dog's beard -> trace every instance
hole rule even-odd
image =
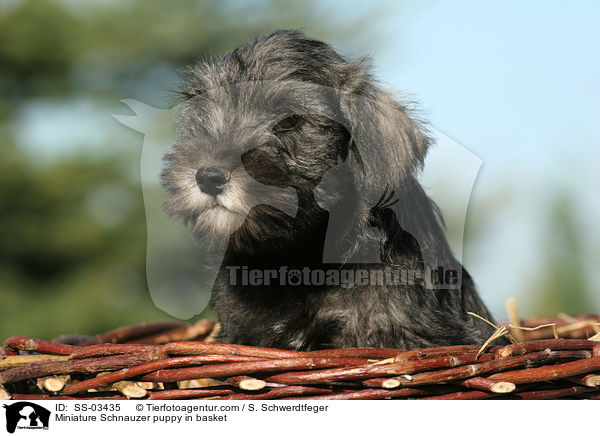
[[[243,226],[244,234],[237,236],[240,240],[248,238],[259,239],[285,219],[296,215],[297,207],[297,195],[292,188],[280,188],[261,184],[249,176],[241,166],[232,172],[231,179],[221,192],[215,197],[202,192],[196,184],[194,171],[190,168],[186,170],[181,168],[177,176],[169,176],[170,194],[164,205],[169,215],[182,218],[191,228],[193,237],[199,242],[215,247],[223,247],[228,241],[230,236]],[[263,208],[261,214],[248,215],[253,207],[263,204],[270,206],[267,213]]]
[[[220,245],[225,242],[227,237],[238,229],[244,223],[244,216],[225,207],[215,202],[215,205],[207,208],[199,213],[192,228],[192,233],[195,239],[208,242],[212,245]]]

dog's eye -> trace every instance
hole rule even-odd
[[[293,115],[282,119],[275,124],[273,130],[276,132],[282,132],[294,130],[298,128],[302,119],[297,115]]]

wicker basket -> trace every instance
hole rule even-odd
[[[537,318],[497,326],[497,335],[509,335],[514,343],[503,347],[493,346],[493,339],[480,346],[457,346],[410,350],[382,348],[353,348],[304,352],[215,343],[211,340],[218,326],[212,320],[202,320],[192,325],[181,323],[156,323],[124,327],[92,338],[73,336],[47,341],[25,337],[8,337],[0,354],[0,399],[30,400],[53,399],[253,399],[498,399],[600,398],[600,315],[582,315],[577,317]]]

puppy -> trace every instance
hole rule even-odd
[[[221,243],[225,252],[211,296],[222,327],[218,340],[223,342],[300,350],[351,347],[377,347],[414,348],[463,344],[482,344],[494,331],[490,326],[466,314],[470,311],[494,321],[476,292],[471,277],[454,258],[445,239],[436,210],[415,179],[431,142],[422,125],[410,116],[406,108],[372,80],[368,60],[347,61],[326,44],[296,31],[276,31],[250,42],[225,55],[186,69],[180,94],[181,112],[177,125],[179,141],[165,156],[161,180],[169,195],[164,207],[172,217],[184,219],[200,244],[218,247]]]

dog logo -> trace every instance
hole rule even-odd
[[[181,107],[176,107],[168,110],[158,109],[134,100],[122,100],[136,115],[112,115],[122,124],[144,134],[141,162],[141,175],[147,224],[147,251],[146,264],[148,287],[154,302],[159,308],[176,317],[187,319],[200,313],[206,308],[226,247],[208,251],[206,241],[193,241],[187,229],[164,213],[165,193],[156,183],[160,176],[162,157],[178,140],[175,130],[176,119],[181,116]],[[354,178],[368,177],[367,171],[377,165],[358,144],[346,156],[338,157],[338,163],[324,172],[318,185],[314,187],[314,203],[329,213],[329,222],[323,242],[322,260],[326,263],[362,262],[377,265],[385,253],[373,239],[362,244],[359,250],[354,252],[347,247],[359,239],[362,230],[351,218],[355,215],[353,202],[339,202],[332,206],[328,201]],[[481,162],[480,158],[442,133],[433,131],[438,144],[436,154],[426,160],[420,180],[427,186],[437,187],[446,185],[450,180],[455,191],[449,205],[447,192],[428,192],[436,203],[453,210],[464,223],[470,197]],[[368,227],[386,226],[399,229],[418,247],[431,245],[423,241],[421,221],[411,221],[391,189],[384,187],[371,193],[367,206],[371,208],[371,217]],[[284,183],[271,184],[252,174],[252,167],[245,164],[241,155],[237,166],[246,169],[247,177],[257,186],[253,190],[260,193],[247,208],[268,206],[278,210],[293,218],[298,212],[297,193]],[[422,250],[424,259],[434,271],[440,264],[447,264],[447,260],[434,257],[435,251]],[[215,228],[230,219],[218,208],[207,222]],[[452,248],[458,260],[462,259],[462,228]],[[448,161],[457,162],[462,169],[459,179]],[[239,224],[226,229],[226,233],[234,233]],[[292,276],[290,285],[297,286],[297,276]],[[192,200],[188,197],[180,199],[182,203]],[[242,222],[248,215],[241,215]],[[280,198],[286,201],[275,201]]]
[[[490,316],[461,260],[461,234],[453,248],[445,235],[441,210],[425,189],[437,185],[447,189],[439,193],[451,201],[452,228],[462,227],[474,177],[464,160],[444,159],[442,184],[421,180],[429,151],[437,140],[409,103],[372,79],[369,61],[345,59],[330,46],[296,31],[277,31],[251,41],[229,53],[187,68],[173,109],[162,112],[174,121],[165,127],[155,121],[162,111],[125,100],[136,116],[116,116],[117,120],[145,134],[140,163],[148,232],[147,271],[148,286],[155,304],[172,315],[189,319],[210,301],[223,326],[218,341],[303,350],[354,346],[423,347],[456,343],[479,343],[489,337],[489,326],[475,326],[464,313],[470,311]],[[455,189],[457,179],[465,190]]]
[[[6,418],[6,428],[9,433],[14,433],[16,429],[48,429],[51,412],[45,408],[34,403],[22,401],[8,405],[4,405]]]

